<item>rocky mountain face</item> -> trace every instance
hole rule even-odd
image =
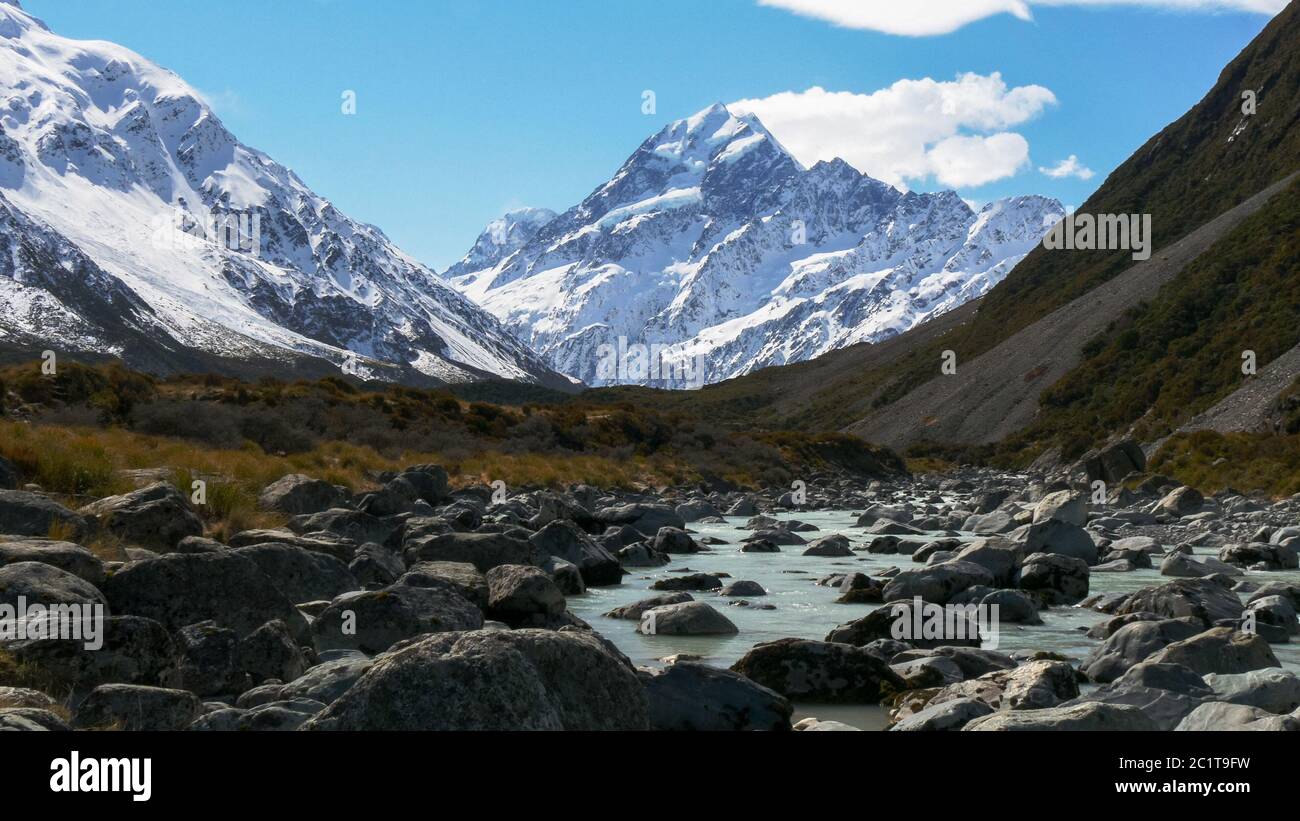
[[[132,364],[177,369],[201,359],[238,371],[241,363],[331,363],[359,375],[433,383],[505,378],[560,387],[569,385],[489,315],[394,245],[378,228],[351,219],[306,186],[291,170],[235,139],[203,99],[179,77],[124,48],[101,41],[76,41],[57,36],[13,2],[0,3],[0,250],[0,343],[120,356]]]
[[[508,215],[492,224],[447,276],[457,288],[490,311],[560,371],[592,385],[644,384],[675,388],[698,387],[770,366],[806,360],[844,346],[889,338],[982,294],[997,284],[1065,212],[1060,202],[1034,195],[992,201],[977,212],[953,192],[904,193],[837,160],[805,168],[752,116],[736,116],[719,104],[671,124],[644,142],[611,179],[579,204],[543,222],[536,213]]]

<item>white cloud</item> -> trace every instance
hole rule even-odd
[[[977,185],[1010,176],[1028,162],[1028,144],[1022,136],[1007,130],[1028,121],[1056,102],[1056,96],[1044,86],[1030,85],[1008,88],[998,72],[988,75],[964,74],[951,81],[901,80],[869,94],[829,91],[817,86],[802,92],[782,92],[765,98],[740,100],[727,106],[736,113],[754,113],[786,148],[806,166],[840,157],[864,173],[904,188],[908,181],[932,177],[947,186]]]
[[[928,154],[937,180],[942,184],[953,187],[977,186],[1011,176],[1028,162],[1029,146],[1024,137],[1015,133],[1004,132],[985,137],[975,136],[955,136],[938,143]]]
[[[1094,176],[1095,172],[1080,163],[1076,155],[1072,154],[1052,167],[1039,167],[1040,172],[1052,178],[1076,177],[1082,180],[1088,180]]]
[[[975,21],[1001,14],[1010,14],[1022,20],[1032,20],[1032,6],[1142,6],[1174,10],[1197,11],[1242,11],[1272,15],[1281,11],[1289,0],[920,0],[916,2],[900,2],[896,0],[758,0],[760,5],[784,9],[808,17],[824,20],[843,27],[878,31],[896,35],[919,36],[947,34]]]

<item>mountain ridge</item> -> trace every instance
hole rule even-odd
[[[576,205],[537,226],[526,239],[493,255],[481,254],[501,220],[480,235],[471,251],[446,273],[453,284],[500,319],[560,371],[597,386],[625,380],[670,388],[699,387],[767,366],[809,359],[846,345],[888,338],[988,291],[1065,212],[1059,201],[1033,196],[1009,197],[985,205],[977,215],[955,192],[903,192],[859,172],[843,160],[821,161],[805,169],[753,115],[736,116],[719,102],[691,116],[671,122],[642,142],[611,177]],[[648,346],[663,358],[663,372],[704,372],[703,378],[610,379],[599,372],[600,353],[629,343]]]

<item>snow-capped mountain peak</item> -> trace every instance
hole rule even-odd
[[[528,241],[494,257],[469,254],[450,273],[453,284],[493,313],[561,371],[591,384],[630,382],[671,387],[695,387],[771,365],[803,360],[845,345],[884,339],[982,294],[998,282],[1065,212],[1059,202],[1041,197],[1014,197],[986,204],[977,214],[955,192],[903,193],[837,159],[802,167],[754,115],[737,116],[717,103],[689,117],[670,123],[641,144],[607,182],[578,204],[543,224]],[[640,345],[660,367],[609,371],[607,353]]]
[[[520,342],[428,268],[401,251],[377,228],[346,217],[284,166],[238,141],[198,92],[173,73],[120,46],[102,41],[76,41],[58,36],[14,3],[0,4],[0,192],[6,205],[68,242],[136,297],[131,316],[120,318],[165,351],[192,350],[227,359],[314,357],[341,365],[363,361],[371,372],[455,382],[494,376],[560,384],[561,380]],[[92,350],[121,347],[116,324],[92,321],[71,307]],[[30,332],[8,313],[0,313],[0,324],[14,335]],[[0,285],[11,292],[34,286],[12,279]],[[0,242],[13,248],[23,237],[0,234]],[[125,345],[128,360],[138,348]]]

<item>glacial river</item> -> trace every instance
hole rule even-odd
[[[585,595],[568,597],[568,608],[614,642],[638,666],[662,667],[662,658],[679,653],[698,655],[706,663],[727,668],[755,644],[787,637],[821,640],[836,625],[862,617],[880,604],[837,604],[838,588],[815,585],[815,579],[838,572],[859,571],[874,576],[892,566],[913,570],[925,565],[911,562],[910,556],[860,553],[842,558],[802,556],[803,545],[781,546],[781,553],[741,553],[739,548],[750,531],[739,529],[749,517],[727,517],[727,524],[690,523],[697,540],[710,535],[729,543],[711,546],[707,552],[673,556],[673,561],[660,568],[633,568],[620,585],[590,588]],[[687,566],[693,571],[728,573],[724,582],[755,580],[769,592],[766,596],[747,598],[753,604],[773,604],[774,610],[729,605],[739,599],[721,597],[709,592],[690,592],[696,600],[708,602],[734,622],[740,633],[727,636],[647,636],[636,633],[637,621],[603,617],[608,610],[660,593],[649,589],[654,580],[678,575]],[[1080,660],[1098,643],[1084,635],[1087,628],[1108,616],[1077,606],[1041,610],[1042,626],[1001,625],[997,649],[1002,652],[1049,650]],[[808,541],[838,532],[848,536],[854,549],[871,541],[848,511],[818,511],[775,515],[779,519],[796,519],[820,529],[798,534]],[[863,729],[880,729],[887,723],[883,710],[875,706],[854,707],[796,704],[796,719],[808,715],[841,721]],[[1090,593],[1125,592],[1170,580],[1153,568],[1123,573],[1095,573],[1090,576]],[[1271,645],[1285,667],[1300,674],[1300,643]],[[1246,572],[1245,578],[1259,585],[1271,580],[1300,582],[1300,571]],[[1217,555],[1217,549],[1197,548],[1198,555]],[[975,536],[963,533],[962,540],[974,540]]]

